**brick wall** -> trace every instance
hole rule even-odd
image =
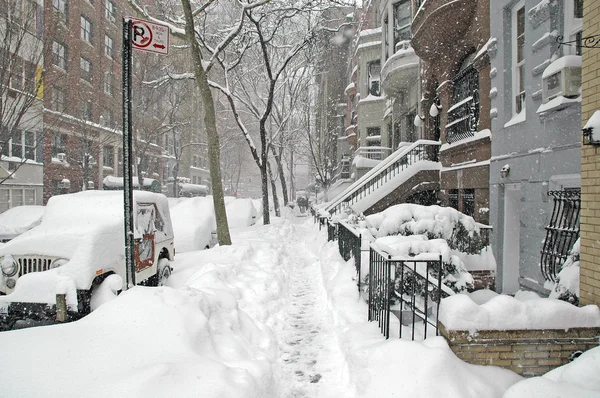
[[[505,368],[526,377],[538,376],[569,362],[572,355],[578,351],[584,351],[596,347],[600,344],[600,328],[575,328],[567,330],[535,330],[479,331],[473,335],[466,331],[448,331],[442,324],[438,324],[440,334],[445,337],[450,347],[457,357],[468,363],[479,365],[491,365]]]
[[[581,176],[582,180],[582,205],[580,225],[581,229],[581,254],[580,301],[582,305],[593,303],[600,305],[600,147],[588,146],[582,146]],[[600,110],[600,48],[587,49],[583,48],[582,63],[582,128],[596,110]],[[584,0],[583,36],[586,37],[600,33],[600,2],[596,0]]]

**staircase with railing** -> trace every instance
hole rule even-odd
[[[371,207],[422,171],[435,172],[441,168],[438,159],[438,155],[440,143],[438,141],[420,140],[398,150],[378,164],[331,201],[324,209],[332,215],[339,214],[349,207],[358,213],[363,212]],[[439,179],[434,182],[439,184]],[[415,188],[411,185],[410,189]]]

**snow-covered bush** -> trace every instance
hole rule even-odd
[[[374,237],[381,237],[393,235],[409,236],[414,235],[425,235],[429,239],[444,239],[451,249],[470,254],[479,253],[485,246],[484,240],[474,219],[450,207],[430,206],[425,206],[413,204],[400,204],[391,207],[379,213],[373,214],[366,217],[367,226]]]
[[[561,270],[557,276],[557,280],[551,292],[550,297],[568,302],[575,305],[579,305],[579,286],[580,264],[580,240],[578,239],[571,250],[566,260],[561,266]]]

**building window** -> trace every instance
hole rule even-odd
[[[412,20],[411,9],[410,1],[406,0],[398,2],[393,5],[394,21],[394,52],[398,50],[398,44],[403,41],[409,41],[411,38],[411,24]]]
[[[462,213],[473,217],[475,212],[475,194],[474,189],[464,189],[461,191],[462,203]]]
[[[81,116],[84,120],[89,121],[91,121],[93,116],[92,109],[92,103],[91,101],[87,101],[83,100],[85,101],[81,101]]]
[[[52,1],[53,5],[54,17],[61,21],[65,22],[67,18],[67,0],[54,0]]]
[[[105,18],[112,23],[115,23],[116,19],[116,9],[114,3],[110,0],[106,0],[105,7]]]
[[[380,76],[381,66],[380,61],[376,61],[368,63],[368,87],[370,95],[379,96],[380,94]]]
[[[113,127],[114,122],[114,118],[113,111],[110,109],[104,109],[101,116],[101,122],[100,124],[107,127]]]
[[[448,201],[449,207],[451,207],[457,210],[459,209],[458,190],[456,189],[450,189],[448,193]]]
[[[61,134],[55,133],[52,137],[52,157],[54,158],[58,158],[58,154],[66,154],[67,150],[67,137],[65,134]]]
[[[103,166],[108,167],[114,167],[114,148],[111,146],[105,146],[103,149]]]
[[[56,111],[57,112],[65,112],[66,96],[64,90],[61,89],[55,86],[52,90],[52,110]]]
[[[109,36],[105,35],[105,51],[104,51],[106,56],[112,59],[113,57],[113,40]]]
[[[514,115],[521,114],[525,109],[525,99],[526,95],[525,90],[525,62],[524,55],[525,45],[525,8],[522,0],[513,10],[512,26],[513,68],[513,99],[514,97],[513,110]]]
[[[564,33],[565,41],[575,41],[575,46],[564,46],[566,55],[582,55],[581,47],[582,41],[583,10],[583,0],[564,0],[564,14],[565,18],[564,25],[565,32]]]
[[[19,90],[19,91],[23,90],[24,81],[23,62],[21,58],[14,56],[11,64],[10,60],[7,65],[10,69],[9,74],[10,78],[9,83],[9,87],[15,90]]]
[[[54,41],[52,47],[52,54],[53,64],[61,69],[66,70],[67,58],[67,51],[65,45]]]
[[[111,72],[105,72],[104,77],[104,92],[112,96],[113,94],[113,77]]]
[[[80,57],[80,62],[81,78],[86,81],[91,82],[92,78],[92,66],[91,61],[83,57]]]
[[[92,43],[92,24],[90,20],[84,16],[82,14],[81,19],[81,31],[80,33],[81,39],[90,44]]]
[[[473,137],[478,128],[480,113],[479,80],[479,74],[472,64],[475,53],[466,57],[459,70],[454,77],[453,83],[452,106],[448,109],[447,124],[445,129],[447,142],[452,143],[466,138]]]

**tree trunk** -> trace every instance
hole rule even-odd
[[[273,146],[273,153],[278,169],[278,173],[279,175],[283,198],[284,202],[284,206],[288,206],[289,200],[287,190],[287,185],[285,177],[285,173],[282,162],[282,158],[281,153],[277,153]]]
[[[223,188],[221,178],[219,144],[219,139],[216,124],[216,117],[212,93],[208,81],[205,71],[202,64],[201,50],[195,37],[195,30],[193,16],[190,4],[190,0],[181,0],[186,22],[186,35],[191,48],[191,53],[195,71],[196,82],[202,98],[204,115],[204,123],[206,127],[208,146],[208,153],[211,181],[213,196],[213,202],[217,226],[218,241],[221,246],[226,245],[231,245],[231,240],[228,225],[227,215],[224,200]]]
[[[271,187],[274,205],[274,209],[276,217],[281,217],[281,215],[278,198],[276,186],[275,181],[272,174],[272,170],[270,165],[271,164],[267,162],[269,179],[271,183]]]
[[[267,161],[260,166],[261,180],[262,197],[263,207],[263,224],[265,225],[270,224],[269,204],[268,189]]]

